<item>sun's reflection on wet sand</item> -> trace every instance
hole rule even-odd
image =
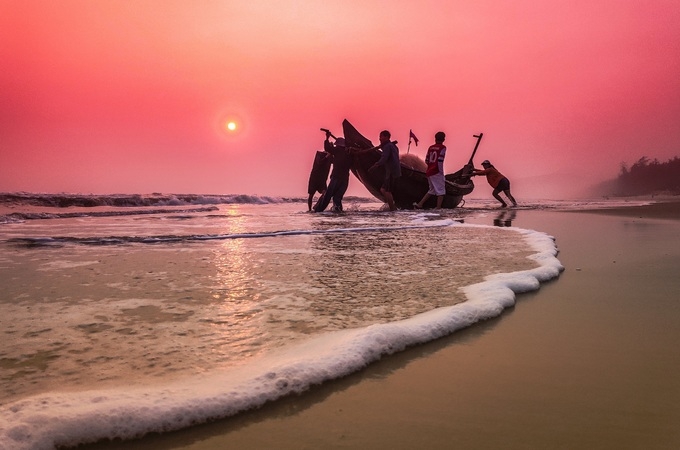
[[[261,290],[260,283],[254,273],[253,257],[243,239],[225,239],[213,251],[213,263],[215,268],[214,283],[211,291],[213,312],[206,321],[212,324],[216,334],[215,341],[221,343],[214,351],[222,351],[228,349],[229,353],[236,351],[242,354],[251,354],[261,338],[262,310],[259,304]],[[224,210],[226,217],[221,233],[226,234],[242,234],[248,231],[247,219],[243,215],[239,205],[231,205]]]
[[[227,304],[231,301],[240,301],[246,291],[247,281],[246,267],[247,263],[247,256],[244,247],[243,239],[226,239],[213,251],[215,257],[214,261],[216,269],[217,288],[212,295],[214,299],[224,299]],[[238,206],[232,205],[224,211],[227,217],[223,222],[221,233],[226,235],[241,234],[247,231],[246,220],[239,212]]]

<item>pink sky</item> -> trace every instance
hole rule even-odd
[[[476,160],[489,159],[511,179],[517,199],[554,194],[568,174],[578,187],[616,176],[622,162],[632,163],[644,155],[664,161],[680,154],[680,6],[676,0],[574,0],[569,2],[477,0],[421,1],[333,0],[207,1],[143,0],[132,2],[92,0],[39,1],[0,0],[0,191],[107,193],[220,193],[304,196],[314,151],[322,147],[321,126],[340,134],[344,117],[375,143],[381,129],[389,129],[405,153],[410,128],[422,141],[410,151],[423,156],[436,130],[447,132],[446,172],[456,171],[467,161],[474,145],[473,133],[485,132]],[[348,194],[369,196],[357,180],[352,177]],[[231,134],[223,128],[227,120],[235,120],[239,128]],[[485,183],[479,179],[477,192],[485,196]]]

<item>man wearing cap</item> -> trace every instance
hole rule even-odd
[[[332,199],[333,201],[333,211],[338,212],[343,212],[342,201],[343,197],[348,187],[350,170],[352,162],[352,156],[346,148],[344,138],[340,137],[336,139],[334,144],[329,141],[330,136],[330,132],[327,131],[324,143],[324,151],[332,155],[332,170],[328,187],[323,195],[314,208],[315,213],[324,211]]]
[[[517,203],[511,194],[510,189],[510,181],[503,175],[487,160],[482,162],[483,169],[474,169],[471,176],[485,175],[489,184],[494,188],[493,195],[497,200],[501,202],[501,207],[507,207],[506,202],[500,197],[499,192],[504,192],[508,199],[512,202],[513,206],[517,206]]]

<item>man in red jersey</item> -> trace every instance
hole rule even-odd
[[[445,133],[441,131],[435,134],[435,144],[429,147],[425,158],[427,165],[426,175],[428,180],[429,190],[419,202],[412,205],[417,209],[422,209],[426,201],[432,196],[437,196],[436,209],[441,209],[446,191],[445,184],[445,178],[443,164],[446,152],[446,147],[443,143],[445,139]]]

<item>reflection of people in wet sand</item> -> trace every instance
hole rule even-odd
[[[494,226],[501,227],[512,227],[512,222],[516,216],[516,210],[504,210],[500,212],[493,222]]]
[[[308,210],[312,211],[312,206],[314,194],[317,192],[323,196],[327,188],[327,180],[331,165],[332,157],[329,153],[322,151],[317,151],[315,157],[309,179],[308,186]]]
[[[502,174],[487,160],[482,162],[483,169],[474,169],[472,175],[472,176],[485,175],[489,184],[494,188],[493,195],[501,204],[501,207],[506,207],[507,205],[505,201],[500,197],[499,192],[504,192],[508,199],[512,202],[513,206],[517,206],[517,202],[515,200],[510,191],[510,180]]]

